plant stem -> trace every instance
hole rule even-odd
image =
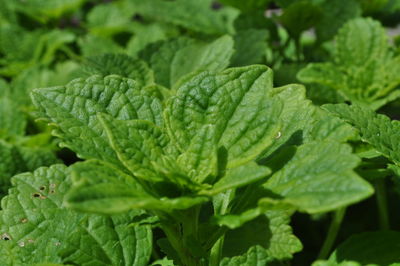
[[[377,180],[374,185],[375,187],[377,204],[378,208],[379,216],[379,221],[380,229],[383,230],[389,230],[390,226],[388,209],[387,204],[387,196],[385,184],[384,180],[380,179],[382,180]]]
[[[218,239],[214,246],[212,248],[210,253],[209,262],[209,266],[218,266],[220,262],[222,254],[222,250],[224,242],[224,236],[222,236],[222,237]]]
[[[334,212],[334,215],[331,222],[326,239],[325,240],[318,256],[318,259],[326,259],[328,256],[332,248],[337,236],[344,217],[345,216],[346,208],[340,208]]]

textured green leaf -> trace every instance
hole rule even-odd
[[[269,31],[262,29],[248,29],[244,30],[238,31],[234,37],[235,45],[235,52],[232,58],[231,66],[244,66],[252,64],[262,63],[262,62],[265,57],[266,51],[268,47],[267,39],[269,35]]]
[[[273,174],[271,178],[264,184],[264,187],[280,197],[286,202],[295,206],[301,211],[312,213],[323,212],[328,211],[357,202],[364,199],[373,193],[372,187],[365,181],[354,173],[353,170],[358,164],[360,160],[357,156],[353,155],[349,146],[330,141],[324,141],[320,142],[312,142],[302,145],[296,149],[295,153],[291,158],[287,158],[283,168]]]
[[[10,191],[9,195],[1,201],[2,209],[0,214],[2,239],[1,244],[1,261],[7,265],[29,265],[37,263],[61,263],[66,262],[81,265],[147,265],[151,252],[152,238],[150,229],[146,226],[129,227],[130,221],[140,213],[133,212],[122,215],[109,217],[83,214],[67,209],[63,206],[64,194],[70,187],[71,183],[68,177],[69,171],[65,166],[55,165],[49,168],[41,168],[32,173],[22,174],[14,177],[12,181],[14,186]]]
[[[400,165],[400,138],[399,134],[400,130],[400,122],[395,120],[391,120],[387,116],[375,113],[375,112],[369,109],[356,106],[350,106],[343,104],[339,104],[335,105],[324,105],[324,108],[352,125],[360,132],[362,140],[370,144],[380,153],[390,159],[398,165]]]
[[[179,156],[177,160],[180,165],[187,171],[192,179],[199,183],[203,183],[205,181],[212,183],[213,179],[217,176],[218,172],[218,154],[215,135],[215,128],[211,125],[206,125],[201,128],[199,132],[192,140],[187,150]]]
[[[327,86],[337,91],[347,100],[362,105],[367,105],[376,110],[387,103],[400,97],[400,93],[395,90],[400,83],[400,79],[398,73],[400,70],[400,56],[394,57],[390,51],[387,36],[385,30],[380,23],[369,18],[359,18],[348,21],[339,31],[336,37],[336,44],[333,57],[330,63],[321,63],[311,64],[297,74],[301,82],[310,83],[314,83]]]
[[[88,76],[96,74],[100,75],[105,76],[113,74],[119,75],[127,78],[134,79],[140,86],[149,85],[154,83],[154,77],[153,73],[149,68],[146,63],[141,60],[133,58],[129,56],[121,54],[104,54],[97,56],[89,57],[86,62],[86,66],[84,70],[88,75]]]
[[[200,1],[194,0],[178,0],[174,1],[150,0],[144,1],[136,0],[131,2],[138,13],[144,16],[153,18],[159,21],[170,23],[184,27],[188,29],[209,34],[218,34],[231,33],[234,31],[233,26],[233,21],[239,13],[234,9],[228,8],[224,8],[221,10],[213,10],[211,7],[211,1],[209,0]]]
[[[157,210],[167,212],[178,209],[186,209],[205,202],[209,199],[203,197],[193,196],[173,198],[168,198],[164,197],[158,198],[148,194],[142,186],[130,176],[120,171],[101,162],[91,161],[86,162],[74,165],[72,169],[74,181],[76,185],[71,189],[67,195],[67,199],[68,206],[81,211],[110,214],[124,212],[133,209],[144,209]]]
[[[225,35],[209,43],[205,43],[186,38],[180,38],[160,43],[158,48],[153,53],[150,60],[150,66],[155,72],[157,82],[166,87],[171,87],[181,78],[187,74],[193,72],[209,70],[212,71],[219,71],[224,69],[229,65],[230,59],[233,53],[233,39],[229,36]]]
[[[379,231],[375,232],[368,232],[353,236],[348,239],[337,247],[337,248],[330,257],[328,261],[339,263],[347,261],[355,261],[363,265],[391,265],[395,263],[400,263],[400,255],[398,251],[400,247],[400,232],[394,231]]]
[[[274,141],[270,147],[263,154],[258,157],[265,158],[270,155],[283,145],[292,142],[298,144],[302,143],[296,138],[301,138],[301,132],[307,127],[309,127],[315,112],[315,108],[306,97],[305,88],[300,85],[292,84],[285,86],[274,88],[269,91],[270,97],[274,97],[281,100],[283,103],[283,108],[281,113],[279,116],[281,123],[280,131],[276,135]]]
[[[154,168],[152,163],[158,160],[163,154],[169,143],[169,139],[160,129],[150,122],[141,120],[129,120],[127,121],[117,120],[112,117],[104,115],[99,115],[100,122],[105,129],[111,144],[121,162],[136,176],[146,180],[161,180]]]
[[[159,100],[145,95],[139,88],[137,83],[133,80],[115,76],[109,76],[105,77],[97,76],[93,76],[85,80],[83,79],[77,79],[62,87],[56,87],[44,89],[37,89],[32,93],[33,101],[40,111],[40,115],[47,118],[57,125],[58,129],[56,135],[62,138],[63,144],[76,152],[83,158],[99,158],[116,164],[120,164],[114,151],[110,146],[105,133],[97,118],[97,114],[100,112],[106,113],[118,119],[126,120],[135,119],[141,119],[151,121],[158,125],[162,124],[161,104]]]
[[[247,223],[239,228],[228,232],[225,237],[225,243],[223,251],[224,256],[236,256],[245,252],[250,246],[258,245],[263,248],[266,255],[271,259],[287,259],[292,258],[292,254],[301,250],[302,248],[301,242],[292,234],[292,229],[289,225],[291,212],[284,209],[274,211],[269,211],[256,219]]]
[[[245,254],[236,256],[231,258],[224,258],[219,265],[222,266],[262,266],[267,265],[268,262],[271,261],[265,249],[260,246],[254,246],[249,249]]]
[[[166,124],[170,135],[181,151],[185,150],[191,140],[205,124],[215,124],[217,144],[226,148],[228,155],[228,168],[249,162],[254,159],[269,146],[273,143],[279,128],[279,117],[281,110],[281,102],[277,99],[272,100],[267,91],[272,89],[272,73],[267,67],[254,65],[248,67],[227,69],[219,74],[204,72],[195,76],[180,87],[175,97],[171,98],[165,111]]]
[[[357,262],[353,261],[345,261],[338,263],[330,261],[326,261],[318,260],[311,265],[314,266],[361,266],[361,264]]]

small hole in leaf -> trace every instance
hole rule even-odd
[[[42,186],[38,189],[41,191],[44,191],[46,188],[46,186]]]
[[[35,198],[40,198],[42,196],[41,193],[34,193],[32,196]]]
[[[49,191],[50,194],[54,194],[55,193],[55,189],[54,191],[53,189]]]
[[[7,241],[12,239],[10,235],[6,233],[4,233],[1,235],[1,239]]]
[[[20,242],[17,244],[21,247],[24,247],[25,246],[25,242]]]
[[[28,219],[27,218],[23,218],[22,220],[21,218],[21,223],[27,223],[28,221]]]
[[[54,184],[50,184],[49,187],[54,189],[56,186],[56,184],[52,183]]]

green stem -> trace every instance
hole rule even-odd
[[[332,248],[337,236],[343,220],[344,216],[345,216],[346,208],[340,208],[334,212],[334,215],[331,222],[326,239],[325,240],[318,256],[319,257],[317,258],[322,260],[327,258]]]
[[[389,217],[386,188],[385,185],[384,180],[377,180],[374,185],[375,187],[376,197],[379,215],[379,221],[380,229],[383,230],[389,230],[390,226]]]
[[[222,236],[222,237],[218,239],[214,246],[212,248],[210,253],[209,262],[209,266],[218,266],[220,263],[221,258],[222,254],[222,250],[224,242],[224,236]]]

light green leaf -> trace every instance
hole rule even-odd
[[[65,86],[34,90],[32,94],[33,101],[40,111],[40,116],[45,117],[57,125],[58,129],[55,134],[61,138],[64,145],[75,151],[81,158],[99,158],[120,165],[120,164],[114,151],[109,144],[105,133],[97,118],[97,114],[101,112],[106,113],[118,119],[126,120],[135,119],[141,119],[151,121],[158,125],[162,124],[161,110],[162,106],[158,99],[144,95],[134,80],[124,78],[116,76],[109,76],[105,77],[97,76],[93,76],[85,80],[83,79],[76,79]]]
[[[264,248],[260,246],[254,246],[249,249],[245,254],[236,256],[231,258],[223,258],[220,264],[218,265],[223,266],[262,266],[267,265],[268,262],[272,260],[268,255]]]
[[[400,56],[394,57],[388,44],[388,39],[385,30],[380,23],[369,18],[358,18],[349,21],[340,30],[336,37],[336,44],[334,54],[330,63],[321,63],[311,64],[307,67],[298,73],[298,77],[302,82],[327,86],[332,89],[337,90],[345,99],[357,104],[368,106],[376,110],[387,103],[400,97],[400,93],[396,89],[400,84],[400,76],[397,74],[400,70]]]
[[[136,216],[140,214],[131,212],[123,215],[109,217],[83,214],[67,209],[63,206],[64,194],[70,187],[71,183],[68,177],[69,171],[65,166],[55,165],[49,168],[41,168],[32,173],[28,173],[15,176],[12,180],[14,186],[6,197],[1,201],[2,209],[0,214],[2,239],[0,243],[1,247],[0,252],[1,261],[7,265],[29,265],[37,263],[56,263],[61,264],[65,262],[81,265],[147,265],[151,253],[152,237],[150,228],[146,226],[129,227],[130,221]]]
[[[174,1],[152,0],[143,1],[139,0],[131,1],[138,13],[146,17],[154,18],[156,20],[174,24],[191,30],[208,34],[217,34],[232,33],[234,32],[233,23],[239,12],[237,10],[227,7],[220,10],[213,10],[211,7],[211,1],[209,0],[202,1],[194,0],[178,0]]]
[[[388,47],[388,41],[386,33],[384,29],[378,21],[375,21],[369,18],[358,18],[350,21],[343,26],[336,37],[335,61],[339,64],[345,67],[362,66],[370,60],[377,58],[381,58],[386,55]]]
[[[141,60],[132,58],[132,57],[122,54],[104,54],[102,55],[89,57],[86,61],[86,66],[84,70],[88,76],[97,74],[100,75],[105,76],[113,74],[119,75],[123,77],[132,79],[136,81],[139,85],[141,87],[146,85],[150,85],[154,83],[154,74],[149,68],[146,63]]]
[[[229,65],[230,59],[233,53],[233,47],[234,43],[231,37],[227,35],[225,35],[210,43],[206,43],[186,38],[180,38],[160,43],[157,47],[155,46],[156,49],[151,56],[149,64],[154,71],[156,76],[156,81],[162,85],[171,88],[179,79],[192,72],[205,71],[205,70],[218,71],[225,69]]]
[[[350,106],[343,104],[338,104],[336,105],[323,105],[325,109],[352,125],[360,132],[362,140],[370,144],[380,153],[391,160],[398,165],[400,165],[400,138],[399,134],[400,130],[400,122],[395,120],[391,120],[387,116],[375,113],[375,112],[367,108],[363,108],[359,106]]]
[[[216,182],[210,190],[205,190],[199,193],[207,195],[211,195],[220,193],[233,188],[238,188],[255,182],[261,180],[266,177],[271,173],[271,170],[267,167],[259,165],[253,162],[251,162],[244,165],[240,166],[236,168],[229,169],[221,179]]]
[[[211,125],[205,125],[199,132],[192,140],[187,150],[178,157],[177,161],[180,166],[188,172],[190,177],[199,183],[207,182],[212,183],[213,179],[217,176],[218,172],[218,154],[216,143],[215,132],[215,128]]]
[[[98,117],[107,134],[112,147],[115,151],[120,161],[136,176],[145,180],[155,180],[162,181],[154,168],[152,162],[159,160],[163,154],[169,143],[169,138],[163,133],[161,129],[157,127],[153,124],[147,121],[139,120],[131,120],[125,121],[114,119],[113,117],[101,114]]]
[[[82,38],[78,40],[78,42],[81,52],[84,57],[94,56],[103,54],[108,53],[124,53],[124,49],[118,44],[111,39],[90,34],[87,34]]]
[[[221,3],[233,6],[234,7],[238,8],[243,11],[245,12],[256,11],[262,9],[264,10],[267,9],[269,1],[271,0],[250,0],[246,1],[236,0],[222,0]]]
[[[109,214],[124,212],[133,209],[143,209],[156,210],[168,212],[178,209],[186,209],[191,207],[208,201],[206,197],[192,196],[173,198],[168,198],[164,197],[158,198],[148,194],[142,186],[130,176],[121,171],[102,162],[89,161],[87,162],[74,165],[72,169],[75,186],[69,191],[66,198],[68,206],[81,211]],[[155,195],[155,190],[151,192]]]
[[[330,261],[326,261],[318,260],[311,265],[314,266],[363,266],[359,263],[354,261],[345,261],[338,263]],[[394,266],[393,264],[392,266]]]
[[[268,94],[272,87],[272,75],[271,70],[264,66],[255,65],[247,67],[229,69],[217,74],[205,72],[195,76],[180,87],[175,97],[170,98],[165,111],[166,124],[170,136],[182,152],[188,147],[192,138],[197,134],[204,124],[215,124],[217,144],[226,148],[228,155],[228,168],[244,164],[254,159],[268,147],[273,144],[279,129],[279,118],[281,111],[281,103],[278,98],[272,99]]]
[[[340,244],[330,257],[328,261],[332,262],[341,263],[347,261],[355,261],[363,265],[391,265],[396,263],[400,263],[400,255],[398,251],[400,247],[400,232],[394,231],[378,231],[376,232],[368,232],[353,236],[346,240],[344,243]]]
[[[312,213],[325,212],[363,200],[373,193],[373,189],[371,185],[353,172],[353,170],[358,164],[360,160],[357,156],[353,155],[349,146],[330,141],[323,141],[319,142],[312,142],[302,145],[296,149],[295,154],[286,159],[286,163],[282,162],[283,168],[273,174],[271,178],[264,184],[264,188],[270,190],[276,195],[282,197],[283,201],[291,204],[296,207],[301,211]]]
[[[131,31],[132,27],[132,22],[131,18],[133,14],[132,10],[128,9],[125,9],[116,2],[112,3],[97,5],[91,9],[87,16],[87,26],[89,30],[92,34],[107,37],[117,34],[121,32],[127,32]]]

